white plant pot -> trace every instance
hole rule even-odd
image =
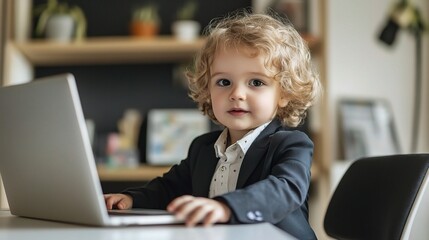
[[[198,38],[201,26],[200,25],[197,21],[189,20],[182,20],[178,21],[175,21],[172,26],[172,31],[175,37],[180,40],[185,41],[190,41],[194,40]]]
[[[53,15],[47,20],[46,27],[46,38],[53,41],[60,42],[69,42],[73,39],[75,22],[73,17],[69,15],[61,14],[55,14],[57,15]]]

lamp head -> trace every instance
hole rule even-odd
[[[396,37],[396,35],[399,29],[399,25],[393,20],[390,18],[389,18],[386,25],[381,32],[379,36],[379,39],[386,44],[390,46],[391,45],[392,45]]]
[[[410,4],[406,1],[403,1],[395,5],[394,5],[385,26],[382,30],[379,36],[380,40],[388,45],[393,45],[397,33],[399,29],[407,29],[413,32],[417,33],[421,33],[425,29],[424,24],[420,14],[420,11],[415,7]]]

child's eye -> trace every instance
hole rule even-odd
[[[258,79],[254,79],[252,80],[248,83],[252,86],[259,87],[264,85],[266,84],[262,81]]]
[[[225,79],[219,79],[216,83],[217,85],[222,86],[229,86],[231,84],[229,80]]]

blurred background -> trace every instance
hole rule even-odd
[[[100,0],[85,1],[81,0],[0,0],[0,82],[2,86],[27,82],[33,79],[69,71],[75,75],[99,171],[104,192],[116,191],[131,184],[138,185],[168,169],[173,162],[147,161],[150,142],[157,136],[148,125],[160,123],[150,113],[153,109],[176,110],[195,110],[196,106],[188,97],[183,71],[190,66],[193,56],[204,42],[203,29],[211,20],[238,9],[248,8],[260,13],[270,7],[290,20],[308,43],[315,67],[323,83],[324,93],[317,105],[312,108],[306,121],[299,129],[306,132],[315,143],[315,154],[313,167],[310,206],[311,222],[320,239],[326,239],[322,225],[324,213],[331,193],[343,172],[352,161],[363,156],[429,151],[428,103],[429,77],[429,42],[427,34],[427,21],[429,17],[429,2],[425,0],[403,1],[394,0],[362,1],[338,0],[274,0],[198,1]],[[129,161],[121,161],[121,155],[133,152]],[[0,204],[6,209],[7,203],[3,192]],[[203,130],[219,128],[212,123]],[[181,113],[179,118],[186,118],[186,113]],[[131,136],[126,129],[133,129]]]

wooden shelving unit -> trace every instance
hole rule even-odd
[[[68,43],[57,43],[41,40],[33,40],[22,43],[14,42],[9,42],[11,48],[15,49],[15,54],[21,56],[25,61],[24,68],[31,69],[37,66],[61,66],[84,65],[114,64],[147,63],[172,62],[180,62],[192,60],[196,52],[203,46],[205,39],[201,38],[191,42],[187,42],[179,41],[170,36],[163,36],[146,39],[130,37],[100,37],[88,38],[84,41]],[[101,181],[148,181],[168,171],[170,167],[162,167],[143,165],[137,168],[111,168],[100,166],[98,168],[99,177]],[[303,34],[303,38],[307,41],[309,47],[313,52],[317,52],[320,45],[318,39],[312,36]],[[320,171],[315,163],[312,169],[312,179],[316,179]],[[8,65],[17,71],[20,72],[15,65]]]
[[[2,63],[3,73],[3,85],[26,82],[34,78],[34,68],[38,66],[70,66],[116,64],[145,64],[169,62],[176,63],[188,61],[192,59],[205,42],[203,37],[191,42],[180,41],[171,36],[160,36],[152,38],[142,38],[126,36],[91,37],[78,42],[64,43],[57,43],[39,39],[31,39],[19,37],[29,26],[24,24],[25,20],[14,27],[15,14],[27,18],[31,7],[31,0],[17,2],[10,0],[6,0],[7,4],[6,12],[7,28],[3,30],[4,35],[4,58]],[[98,166],[99,177],[103,181],[147,181],[166,172],[171,167],[159,167],[144,165],[134,169],[126,168],[121,169]],[[319,39],[309,34],[302,34],[313,54],[317,54],[321,46]],[[313,179],[319,175],[319,167],[312,167]]]

